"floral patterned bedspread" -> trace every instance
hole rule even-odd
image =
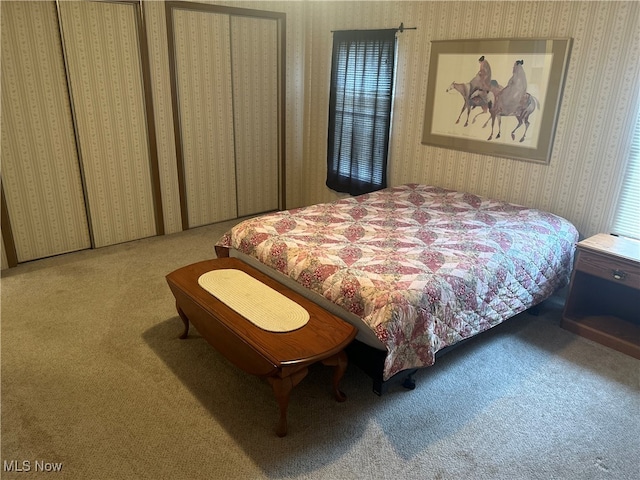
[[[257,259],[361,318],[388,349],[384,372],[385,380],[401,370],[432,365],[438,350],[488,329],[540,302],[568,282],[578,235],[574,226],[566,220],[550,213],[460,192],[429,186],[410,184],[323,204],[264,215],[240,223],[222,237],[217,245],[236,249]]]

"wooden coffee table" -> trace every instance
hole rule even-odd
[[[334,367],[333,383],[332,388],[335,399],[341,403],[347,398],[338,388],[347,366],[347,357],[344,349],[356,336],[356,328],[328,312],[319,306],[236,258],[220,258],[197,263],[178,269],[165,277],[176,300],[176,308],[185,328],[180,338],[187,338],[190,322],[194,325],[200,334],[219,352],[238,367],[248,373],[266,378],[272,386],[281,414],[275,431],[280,438],[287,434],[287,410],[291,391],[306,375],[311,364],[318,362]],[[217,269],[236,269],[244,272],[297,303],[308,311],[310,318],[306,325],[292,332],[276,333],[259,328],[212,295],[198,284],[198,279],[202,274]]]

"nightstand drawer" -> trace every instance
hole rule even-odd
[[[620,283],[636,289],[640,289],[640,266],[614,258],[610,256],[605,256],[579,249],[575,269],[581,271],[597,276],[604,279]]]

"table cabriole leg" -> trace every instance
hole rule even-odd
[[[322,361],[323,365],[334,367],[334,373],[332,383],[333,394],[337,402],[342,402],[346,401],[347,397],[339,388],[339,384],[345,373],[348,363],[348,358],[344,350]]]
[[[176,309],[184,325],[184,330],[182,334],[179,338],[181,339],[185,339],[188,337],[189,327],[189,321],[188,319],[182,310],[178,305],[176,302]]]
[[[266,377],[272,386],[276,400],[279,406],[280,414],[279,420],[276,429],[276,433],[279,437],[283,437],[287,435],[287,412],[291,390],[308,374],[308,368],[304,368],[288,376],[283,378],[275,376],[276,377]]]

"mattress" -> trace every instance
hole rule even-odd
[[[484,331],[543,301],[568,283],[578,232],[570,222],[551,213],[463,192],[416,184],[407,184],[333,202],[268,214],[241,222],[224,235],[216,244],[255,259],[261,265],[282,275],[357,319],[357,327],[366,333],[367,343],[387,350],[384,372],[384,380],[403,370],[432,365],[439,350]]]

